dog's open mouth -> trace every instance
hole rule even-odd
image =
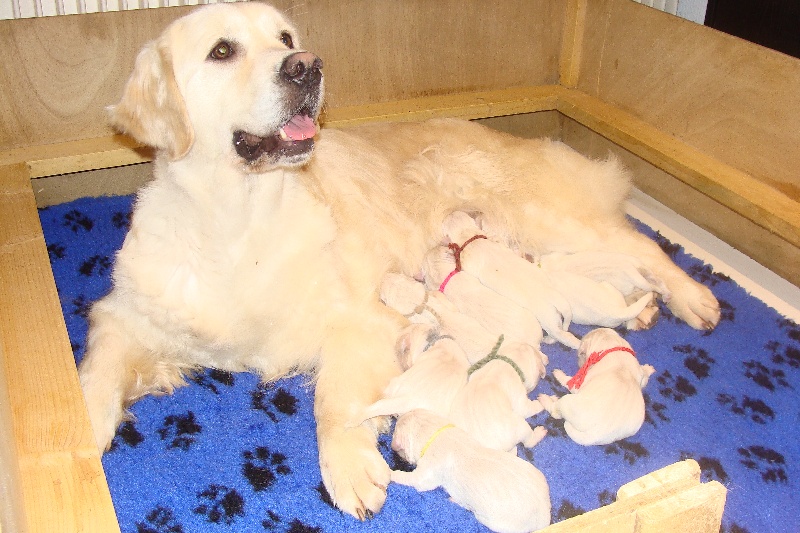
[[[293,116],[273,134],[264,137],[238,130],[233,133],[233,143],[237,154],[250,164],[266,156],[274,161],[283,160],[293,162],[310,152],[314,144],[313,138],[318,131],[314,120],[307,114],[301,113]]]

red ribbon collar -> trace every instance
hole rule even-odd
[[[477,239],[487,239],[486,236],[478,234],[467,240],[464,244],[460,246],[454,243],[449,244],[448,247],[453,252],[456,264],[455,269],[449,273],[440,285],[439,292],[444,293],[444,290],[447,284],[454,275],[462,270],[461,261],[461,253],[466,246]]]
[[[611,353],[620,351],[627,352],[636,357],[635,351],[630,348],[624,347],[615,347],[599,352],[594,352],[588,357],[586,362],[579,370],[567,383],[567,388],[571,389],[578,389],[582,384],[590,368],[602,360],[607,355]]]

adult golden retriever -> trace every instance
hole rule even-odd
[[[676,267],[653,242],[633,230],[620,207],[631,185],[616,161],[590,161],[556,141],[518,139],[465,121],[441,120],[420,124],[379,124],[346,131],[315,131],[324,88],[321,59],[300,48],[295,29],[278,11],[259,2],[206,6],[175,22],[141,51],[119,104],[110,108],[111,120],[120,129],[157,149],[153,180],[138,195],[128,235],[115,260],[112,291],[92,307],[86,355],[80,366],[80,377],[99,449],[106,450],[130,403],[146,394],[167,392],[184,383],[183,374],[199,367],[258,372],[266,381],[302,371],[315,377],[315,408],[322,478],[335,504],[346,512],[363,519],[382,508],[390,471],[376,447],[376,427],[347,428],[352,416],[377,399],[388,380],[399,372],[393,348],[404,319],[378,302],[378,287],[385,272],[417,273],[425,253],[440,240],[442,218],[456,209],[482,213],[525,252],[606,250],[638,256],[671,289],[670,309],[696,328],[712,328],[719,320],[719,307],[712,293]]]

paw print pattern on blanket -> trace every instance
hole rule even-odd
[[[75,233],[77,233],[82,230],[85,231],[91,231],[94,226],[93,220],[79,210],[72,210],[64,215],[62,225],[70,229]]]
[[[684,366],[688,369],[700,380],[709,377],[711,368],[716,363],[715,359],[710,356],[706,350],[689,345],[681,345],[673,347],[674,352],[683,353],[689,355],[684,360]]]
[[[210,369],[203,373],[200,373],[192,377],[192,381],[202,387],[218,395],[222,392],[216,385],[219,384],[229,387],[233,387],[235,384],[235,378],[232,373],[214,369]]]
[[[184,529],[176,520],[173,509],[158,506],[147,514],[144,522],[137,522],[137,533],[184,533]]]
[[[205,516],[209,522],[217,524],[221,523],[229,526],[234,523],[237,517],[244,516],[245,501],[239,492],[234,489],[221,485],[212,484],[208,488],[197,494],[197,497],[202,503],[194,509],[195,514]]]
[[[271,487],[275,482],[278,475],[287,475],[291,473],[291,468],[286,464],[286,456],[278,452],[272,452],[265,446],[260,446],[253,450],[248,450],[243,452],[244,461],[242,467],[242,473],[250,484],[254,491],[259,492],[263,491]]]
[[[96,255],[89,258],[81,264],[78,270],[81,275],[89,277],[92,276],[104,276],[110,273],[112,262],[108,256],[102,255]]]
[[[278,417],[273,410],[272,407],[281,414],[290,416],[296,414],[296,409],[297,399],[283,388],[279,388],[278,390],[271,398],[267,399],[269,392],[260,386],[258,389],[252,392],[252,408],[263,411],[274,422],[278,422]]]
[[[162,440],[167,442],[167,449],[180,449],[184,451],[188,450],[195,441],[195,435],[202,433],[202,428],[196,419],[195,412],[189,411],[184,414],[175,414],[165,417],[162,427],[156,431],[160,436]]]
[[[669,370],[665,370],[658,374],[656,380],[660,386],[659,391],[663,397],[679,402],[683,402],[689,397],[694,396],[697,392],[696,387],[685,376],[679,375],[673,375]]]
[[[717,401],[722,405],[727,407],[735,414],[747,417],[754,422],[761,424],[765,424],[775,419],[775,412],[765,402],[760,399],[744,396],[739,399],[730,394],[720,393],[717,397]]]
[[[606,455],[619,455],[630,465],[636,464],[639,460],[650,456],[650,452],[639,442],[632,441],[628,439],[624,439],[604,446],[602,447]]]
[[[758,471],[765,482],[776,482],[785,483],[789,480],[785,469],[786,461],[784,456],[775,450],[759,445],[753,445],[746,448],[739,448],[738,452],[741,457],[740,462],[749,469]]]

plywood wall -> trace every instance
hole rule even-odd
[[[271,3],[288,13],[298,27],[303,44],[322,57],[326,67],[327,107],[339,107],[456,92],[556,83],[564,6],[559,0],[507,0],[501,9],[489,9],[481,2],[411,0],[403,2],[364,0],[341,2],[333,0],[279,1]],[[0,21],[0,87],[0,150],[105,136],[112,133],[105,122],[104,107],[116,101],[142,44],[158,35],[168,23],[193,8],[166,8],[160,9],[8,21]]]
[[[729,165],[753,176],[796,201],[800,201],[800,101],[800,69],[796,59],[676,17],[672,17],[627,0],[591,0],[586,3],[586,24],[580,61],[578,89],[633,114],[646,122]]]

